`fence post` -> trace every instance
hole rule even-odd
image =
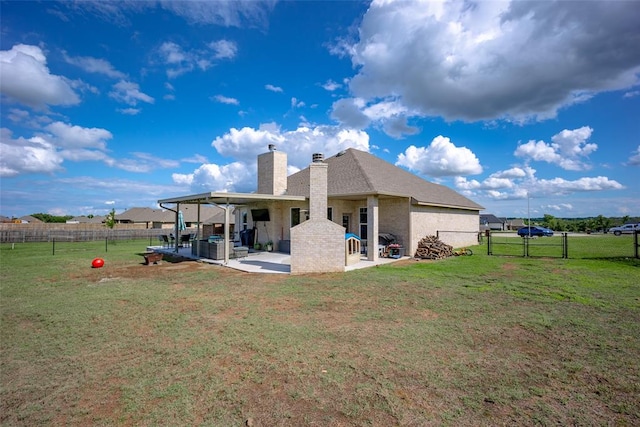
[[[105,252],[108,252],[108,237],[105,237]]]
[[[55,255],[55,238],[53,238],[52,241],[52,255]]]
[[[528,248],[529,242],[529,237],[525,236],[522,237],[523,243],[523,257],[528,257],[529,255],[529,250],[528,252],[529,246]]]
[[[563,255],[563,259],[568,259],[568,233],[564,232],[565,233],[562,233]]]
[[[486,231],[487,243],[487,255],[492,255],[491,246],[492,239],[491,238],[491,234],[489,230]]]
[[[636,259],[640,258],[639,254],[638,237],[638,236],[640,232],[639,230],[635,230],[634,235],[634,247],[635,257]]]

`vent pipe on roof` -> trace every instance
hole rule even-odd
[[[271,152],[276,151],[276,146],[273,144],[269,144],[268,146],[268,150],[271,151]]]
[[[324,161],[324,157],[323,153],[313,153],[312,156],[312,162],[315,163],[322,162]]]

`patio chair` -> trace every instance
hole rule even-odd
[[[191,238],[192,240],[191,234],[185,234],[180,236],[180,246],[185,247],[190,247],[191,245]]]
[[[170,237],[166,235],[160,235],[159,238],[163,243],[163,246],[166,247],[171,247],[173,243],[173,236]]]

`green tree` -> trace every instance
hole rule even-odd
[[[541,226],[549,228],[552,229],[556,229],[557,227],[557,219],[552,215],[548,214],[544,214],[544,215]]]
[[[70,215],[60,216],[53,215],[46,213],[36,213],[31,215],[32,216],[46,223],[64,223],[68,220],[74,217]]]
[[[598,230],[605,232],[610,228],[611,224],[611,219],[603,216],[604,215],[598,215],[597,219],[596,217],[596,222]]]
[[[106,215],[105,222],[105,226],[111,229],[113,229],[116,223],[115,214],[115,209],[113,209]]]

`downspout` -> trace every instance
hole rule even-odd
[[[175,217],[174,230],[177,234],[178,225],[178,221],[179,203],[176,203],[176,210],[170,208],[165,206],[164,207],[162,203],[159,204],[161,208],[166,209],[175,213]],[[178,236],[174,236],[175,244],[174,252],[178,254],[178,249],[179,241]]]
[[[175,246],[174,251],[177,254],[179,251],[180,238],[179,221],[178,222],[179,216],[179,203],[176,203],[176,209],[175,218],[174,231],[175,233],[174,238],[174,242]]]

